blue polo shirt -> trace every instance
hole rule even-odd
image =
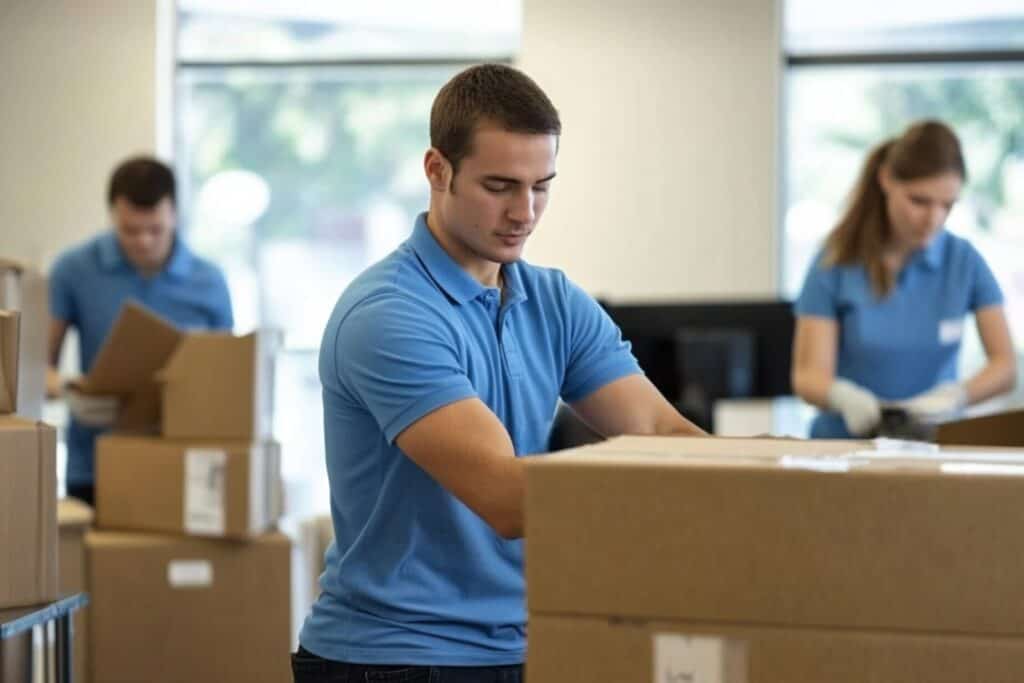
[[[79,337],[81,373],[88,372],[98,351],[126,301],[135,300],[183,329],[205,329],[230,330],[233,325],[231,302],[224,277],[216,266],[192,253],[179,237],[175,241],[170,258],[162,271],[150,278],[143,278],[124,255],[113,231],[108,231],[62,254],[52,268],[49,277],[50,310],[52,316],[76,328]],[[86,427],[72,420],[67,431],[68,458],[67,485],[91,485],[93,481],[93,441],[103,430]]]
[[[836,374],[868,389],[883,401],[903,400],[928,390],[943,382],[955,380],[958,357],[966,314],[989,306],[1002,304],[1003,298],[995,278],[982,257],[967,240],[943,230],[925,247],[913,254],[900,272],[894,290],[882,300],[874,294],[864,265],[822,266],[820,254],[808,275],[795,306],[797,316],[815,316],[837,320],[840,329]],[[849,438],[840,414],[825,411],[812,423],[811,436],[815,438]]]
[[[395,438],[418,419],[447,404],[474,396],[483,401],[508,429],[518,457],[544,452],[559,397],[573,403],[615,379],[640,371],[628,345],[603,310],[560,271],[536,267],[521,261],[503,266],[504,300],[498,290],[485,288],[458,266],[435,240],[421,215],[408,242],[360,275],[341,296],[325,329],[318,366],[323,387],[325,442],[335,540],[326,553],[326,569],[319,582],[322,591],[302,629],[300,641],[311,652],[331,660],[368,664],[496,666],[523,662],[525,649],[525,607],[522,541],[504,539],[397,448]]]

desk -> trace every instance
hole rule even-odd
[[[71,661],[72,635],[71,615],[76,610],[86,605],[88,601],[86,593],[76,593],[52,602],[38,605],[0,610],[0,682],[5,683],[31,683],[35,681],[62,683],[72,683]],[[33,636],[38,633],[43,655],[43,665],[37,671],[33,650]]]

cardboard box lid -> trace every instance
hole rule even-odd
[[[732,440],[736,455],[723,457],[718,439],[679,439],[681,456],[603,452],[590,448],[527,460],[526,567],[529,607],[532,613],[726,621],[765,624],[1024,635],[1024,604],[1016,599],[1024,564],[1024,451],[991,453],[883,452],[841,456],[743,457],[743,440]],[[751,453],[769,446],[750,443]],[[795,446],[783,443],[779,456]]]
[[[171,323],[134,301],[124,303],[117,319],[98,352],[88,374],[75,383],[82,391],[95,394],[129,395],[151,382],[156,374],[165,364],[185,334]]]
[[[19,313],[11,311],[0,310],[0,414],[14,413],[17,409],[18,385],[19,322]]]

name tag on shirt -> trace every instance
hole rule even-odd
[[[963,333],[963,318],[954,318],[940,321],[938,333],[939,343],[945,345],[957,343],[961,340]]]

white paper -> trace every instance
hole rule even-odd
[[[653,648],[654,654],[653,669],[654,683],[725,683],[725,641],[719,638],[705,637],[693,637],[674,634],[654,634],[653,639]]]
[[[226,530],[225,493],[226,468],[227,454],[224,450],[204,449],[187,449],[185,461],[184,510],[184,527],[187,533],[197,535],[223,536]]]
[[[209,561],[201,560],[173,560],[168,563],[167,576],[169,585],[173,588],[203,588],[211,586],[213,582],[213,567]]]

